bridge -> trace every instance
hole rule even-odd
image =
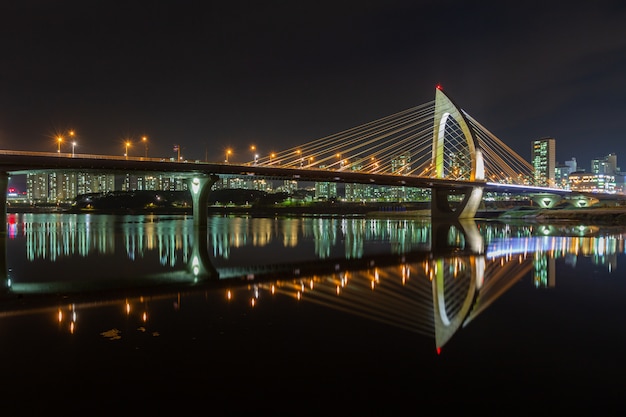
[[[192,196],[194,223],[200,227],[206,226],[208,211],[208,199],[212,185],[223,175],[230,175],[317,182],[335,182],[384,186],[424,188],[431,190],[431,215],[433,219],[445,220],[471,218],[475,216],[485,192],[531,194],[540,206],[549,207],[562,198],[576,198],[585,203],[599,196],[595,193],[574,193],[569,190],[534,185],[534,171],[531,165],[452,101],[438,85],[434,102],[427,103],[339,133],[241,164],[176,161],[168,159],[37,152],[0,151],[0,189],[7,189],[9,176],[31,172],[47,170],[152,173],[157,172],[170,173],[185,178]],[[6,201],[0,201],[6,215]],[[6,191],[0,197],[6,199]],[[606,197],[616,197],[606,193]]]

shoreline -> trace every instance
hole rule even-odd
[[[595,208],[590,208],[552,209],[539,209],[509,210],[504,212],[498,216],[498,219],[505,221],[513,221],[517,220],[537,223],[570,222],[587,222],[597,224],[611,224],[626,225],[626,207],[601,207]]]
[[[374,207],[366,205],[358,205],[344,206],[339,205],[315,206],[276,207],[221,207],[211,206],[208,210],[209,215],[235,215],[239,214],[273,216],[279,215],[350,216],[361,216],[369,218],[385,218],[410,219],[430,218],[430,209],[426,208],[417,209],[413,208],[408,209],[400,206]],[[520,221],[536,223],[559,222],[583,222],[607,224],[626,224],[626,207],[571,208],[565,209],[544,209],[526,207],[511,209],[486,209],[478,210],[474,219],[498,220],[507,222]],[[7,207],[7,214],[29,213],[87,214],[142,215],[173,215],[177,214],[192,215],[194,211],[189,207],[174,207],[143,209],[132,208],[88,210],[59,207],[14,207]]]

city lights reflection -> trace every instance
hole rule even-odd
[[[175,268],[196,278],[200,269],[210,267],[198,252],[199,242],[205,241],[218,278],[192,281],[198,288],[186,286],[172,292],[169,287],[144,294],[141,286],[136,291],[139,295],[86,302],[73,302],[64,307],[50,306],[50,313],[61,328],[74,335],[85,327],[85,310],[114,304],[130,322],[145,330],[148,322],[157,322],[157,316],[149,318],[154,304],[169,300],[169,314],[186,313],[187,299],[218,290],[223,303],[247,300],[248,307],[256,309],[281,295],[302,303],[312,303],[390,325],[433,338],[439,351],[459,330],[469,324],[522,278],[529,277],[536,290],[557,287],[555,260],[574,266],[581,256],[611,272],[617,268],[618,255],[623,255],[626,232],[589,227],[514,225],[493,222],[435,225],[423,220],[386,220],[359,218],[301,218],[285,219],[241,217],[211,219],[205,237],[193,231],[190,219],[178,216],[164,221],[153,217],[122,219],[43,215],[22,215],[7,219],[8,231],[14,226],[15,234],[7,234],[7,241],[22,240],[25,244],[25,264],[18,264],[20,272],[32,262],[43,262],[49,267],[68,259],[115,254],[124,256],[129,264],[141,264],[144,269],[152,262],[163,268]],[[10,279],[16,284],[4,290],[13,296],[28,278],[18,274]],[[10,256],[6,274],[13,274],[16,257]],[[11,310],[6,306],[3,315],[20,314],[29,308]],[[293,257],[274,250],[278,247],[284,250],[298,248]],[[43,292],[57,293],[47,284],[36,287]],[[117,339],[125,336],[117,330],[105,336]],[[90,275],[71,269],[84,281],[90,279]]]

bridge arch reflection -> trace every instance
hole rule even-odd
[[[140,299],[143,306],[162,298],[175,297],[177,306],[184,305],[184,299],[209,290],[227,293],[226,300],[236,297],[247,297],[251,308],[268,298],[281,295],[359,315],[435,338],[437,348],[443,347],[461,329],[465,327],[522,278],[530,276],[534,285],[541,288],[555,285],[554,277],[550,278],[550,263],[560,257],[569,262],[580,256],[592,257],[595,261],[614,269],[616,256],[624,253],[624,235],[605,234],[595,227],[551,226],[517,226],[494,223],[477,223],[473,220],[447,223],[433,223],[418,220],[346,218],[290,219],[260,218],[213,219],[204,233],[185,217],[166,219],[127,217],[113,223],[100,218],[82,222],[72,217],[25,215],[7,224],[10,230],[3,244],[11,246],[18,240],[25,243],[26,264],[43,262],[49,271],[58,263],[107,254],[121,249],[130,263],[157,264],[158,268],[133,281],[122,281],[118,292],[123,292],[125,305]],[[5,255],[2,259],[5,273],[5,301],[24,296],[17,310],[14,303],[4,303],[2,309],[17,314],[30,308],[27,300],[33,295],[48,296],[54,312],[58,310],[58,293],[75,300],[102,297],[102,284],[109,284],[107,280],[94,280],[83,286],[86,274],[64,281],[45,281],[24,275],[24,264],[16,268],[13,256],[8,263]],[[295,242],[303,256],[269,256],[279,246],[289,253]],[[89,303],[70,302],[74,314]],[[111,303],[122,302],[113,291],[107,294]],[[371,251],[382,243],[387,244],[384,251]],[[214,242],[221,244],[221,251],[215,251]],[[259,252],[254,259],[249,254]]]

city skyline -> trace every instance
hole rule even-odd
[[[42,202],[71,200],[81,194],[99,192],[145,190],[170,190],[185,189],[180,179],[173,176],[156,173],[145,175],[138,175],[131,172],[113,174],[91,173],[80,171],[65,172],[53,169],[44,171],[9,176],[8,194],[20,199],[27,194],[30,202],[38,201]],[[596,191],[598,175],[606,176],[607,184],[601,187],[604,191],[623,193],[626,176],[618,164],[618,157],[615,153],[594,157],[589,160],[589,169],[574,157],[565,161],[556,161],[555,156],[557,147],[555,138],[544,137],[531,142],[532,156],[529,162],[535,169],[533,181],[534,185],[569,189],[572,177],[578,190]],[[256,186],[242,185],[251,181],[245,177],[224,178],[218,182],[217,188],[236,188],[261,189]],[[368,188],[362,185],[345,183],[347,201],[358,196],[372,198],[371,191],[364,191]],[[391,160],[391,173],[410,163],[411,158],[410,154],[403,154]],[[314,186],[316,196],[338,197],[336,189],[333,193],[320,190],[330,184],[316,182]],[[408,192],[407,196],[421,195],[419,189]],[[291,187],[292,191],[300,188],[297,181],[289,181],[295,184]],[[584,177],[593,184],[584,185],[579,182]],[[54,177],[55,186],[49,185],[49,176]],[[103,181],[108,185],[101,189],[97,184]],[[165,187],[155,184],[163,180],[167,183]],[[170,187],[171,180],[181,184]],[[258,179],[263,185],[268,181],[264,179]],[[271,186],[264,191],[275,192]],[[96,184],[95,189],[90,185],[91,181]],[[143,184],[144,179],[153,185]],[[238,184],[231,187],[231,180]],[[35,187],[38,182],[44,184]],[[310,181],[302,181],[310,185]]]

